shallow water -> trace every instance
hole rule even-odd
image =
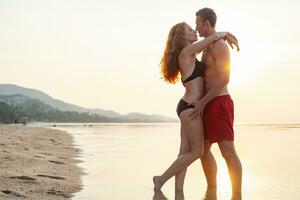
[[[153,197],[152,176],[160,174],[176,159],[180,143],[179,124],[94,124],[90,127],[83,124],[58,124],[56,128],[68,131],[74,138],[74,142],[82,149],[80,166],[87,174],[82,177],[83,190],[75,194],[74,200],[112,200],[127,199],[134,200],[165,199]],[[300,163],[299,159],[300,147],[300,125],[244,125],[235,125],[236,143],[236,148],[243,165],[243,199],[256,200],[300,200]],[[205,194],[206,184],[200,161],[198,160],[188,168],[185,185],[185,200],[201,200]],[[230,182],[225,162],[221,156],[217,144],[212,149],[218,164],[218,200],[229,200],[231,195]],[[164,196],[168,199],[174,199],[174,179],[170,179],[162,189]],[[51,126],[51,124],[43,124],[43,126]]]

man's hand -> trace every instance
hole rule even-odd
[[[196,101],[192,103],[188,104],[191,105],[195,106],[194,107],[194,111],[189,115],[189,119],[191,120],[195,120],[203,116],[203,112],[205,107],[205,105],[201,100],[197,100],[199,101]]]

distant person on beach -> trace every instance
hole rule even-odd
[[[224,40],[217,40],[217,41],[206,47],[202,55],[202,60],[205,64],[204,80],[206,93],[203,97],[191,104],[194,108],[189,115],[190,119],[194,121],[199,121],[202,117],[204,128],[204,153],[201,159],[202,165],[207,182],[207,196],[216,196],[217,182],[217,167],[215,159],[210,150],[213,143],[217,143],[224,159],[226,161],[231,181],[232,189],[232,199],[237,200],[241,199],[242,173],[242,166],[239,158],[236,152],[234,144],[234,132],[233,128],[234,114],[234,105],[226,85],[229,83],[230,71],[230,53],[227,45]],[[198,32],[200,37],[209,38],[216,34],[215,28],[217,17],[214,11],[209,8],[202,8],[196,14],[196,29]]]
[[[165,81],[172,84],[176,83],[180,76],[185,89],[185,94],[179,101],[177,108],[177,112],[181,125],[181,143],[178,157],[162,175],[153,177],[154,187],[154,191],[159,191],[166,181],[175,175],[175,189],[181,191],[183,188],[183,182],[187,167],[194,161],[202,156],[204,152],[204,134],[202,120],[201,118],[194,118],[192,121],[189,116],[194,113],[194,106],[189,104],[201,98],[205,93],[204,81],[205,63],[197,60],[196,55],[201,52],[210,45],[217,41],[224,39],[231,45],[233,44],[239,46],[233,35],[227,32],[215,32],[201,41],[197,41],[197,32],[187,24],[183,22],[177,24],[172,27],[169,33],[164,53],[161,62],[161,71]]]

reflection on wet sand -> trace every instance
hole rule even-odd
[[[168,198],[164,195],[162,191],[159,191],[155,192],[153,196],[153,200],[168,200]],[[175,191],[175,200],[184,200],[184,194],[182,190],[178,191]]]
[[[203,200],[217,200],[217,195],[216,191],[212,191],[208,192],[208,190],[203,198]],[[238,195],[233,195],[231,198],[231,200],[242,200],[242,195],[240,194],[236,194]]]
[[[168,198],[164,195],[162,191],[156,191],[155,193],[154,191],[153,200],[168,200]]]
[[[162,191],[156,191],[153,196],[153,200],[171,200],[167,198]],[[217,196],[216,191],[212,192],[207,192],[201,200],[217,200]],[[183,191],[175,191],[175,200],[185,200]],[[242,200],[242,195],[232,196],[231,200]]]

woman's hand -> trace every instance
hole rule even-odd
[[[214,33],[216,37],[216,40],[224,39],[224,38],[231,33],[228,32],[216,32]]]
[[[226,40],[228,44],[229,44],[232,49],[233,49],[235,45],[236,46],[238,52],[240,50],[237,38],[232,34],[229,32],[217,32],[213,34],[217,35],[216,36],[216,40],[218,40],[222,39]]]
[[[236,46],[237,51],[238,51],[240,50],[237,38],[232,34],[230,33],[223,38],[225,39],[232,49],[234,49],[233,45]]]

